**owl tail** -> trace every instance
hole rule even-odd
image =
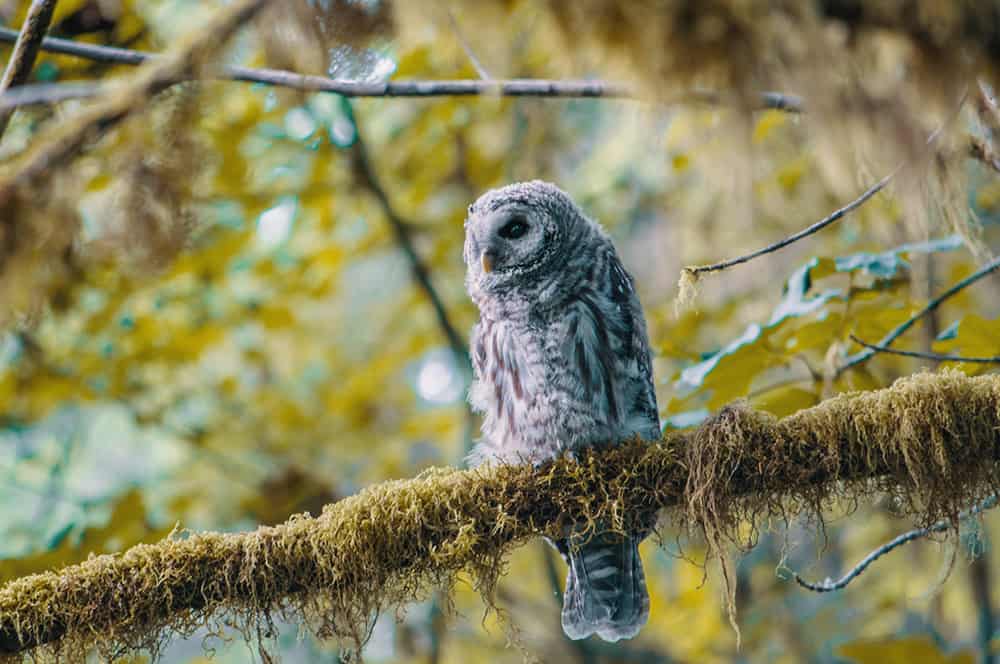
[[[575,640],[582,639],[595,633],[605,641],[614,642],[636,636],[648,619],[649,601],[642,564],[638,551],[639,538],[622,536],[611,533],[601,533],[572,552],[566,540],[558,542],[557,546],[567,559],[569,566],[562,612],[562,627],[568,637]]]

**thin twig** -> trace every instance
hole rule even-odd
[[[803,579],[798,573],[794,573],[794,579],[801,587],[816,592],[829,592],[842,589],[848,585],[861,574],[877,559],[908,542],[922,538],[932,533],[943,532],[951,528],[954,524],[947,520],[942,520],[930,526],[909,531],[900,535],[879,547],[866,556],[846,574],[836,581],[828,579],[822,582],[810,582]],[[964,519],[978,514],[995,506],[997,502],[997,495],[992,495],[960,517]]]
[[[855,200],[835,211],[823,219],[796,233],[768,246],[748,254],[731,259],[707,265],[685,267],[684,271],[696,277],[702,273],[722,270],[754,259],[760,256],[774,252],[799,240],[815,233],[830,225],[860,206],[886,186],[898,169],[898,168],[868,189]]]
[[[0,96],[11,88],[23,84],[29,77],[44,37],[51,22],[57,0],[33,0],[17,39],[0,84]],[[0,137],[1,139],[14,112],[13,110],[0,109]]]
[[[374,172],[368,153],[361,137],[360,130],[356,129],[357,134],[353,149],[355,168],[361,183],[378,201],[390,225],[396,240],[406,256],[415,279],[430,301],[434,309],[438,324],[456,358],[463,367],[469,364],[468,354],[466,344],[452,323],[441,298],[430,278],[430,271],[417,251],[410,234],[409,224],[401,218],[390,201],[386,192]]]
[[[869,188],[856,199],[835,211],[823,219],[792,235],[756,251],[731,259],[707,265],[697,266],[690,266],[683,268],[683,272],[696,280],[701,273],[717,271],[741,264],[767,254],[772,253],[813,234],[832,224],[859,207],[884,188],[900,170],[904,167],[904,163],[899,163],[891,172]],[[931,145],[937,138],[951,119],[958,115],[967,98],[968,94],[967,88],[962,94],[953,115],[936,128],[928,137],[925,142],[926,147]]]
[[[269,0],[240,0],[219,11],[196,36],[161,57],[116,88],[114,92],[52,130],[41,143],[10,163],[10,167],[0,179],[0,210],[5,206],[18,186],[51,173],[54,168],[72,159],[87,142],[95,139],[146,105],[150,97],[179,81],[197,74],[192,72],[197,61],[214,51],[267,4]]]
[[[356,134],[355,143],[353,147],[356,171],[362,185],[378,200],[389,222],[396,240],[406,256],[415,279],[432,305],[440,329],[447,341],[457,365],[465,378],[471,375],[471,363],[466,342],[458,332],[451,320],[441,297],[431,281],[429,269],[417,251],[410,235],[410,225],[399,215],[389,199],[388,195],[375,174],[370,158],[362,139],[360,129],[356,124],[355,128]],[[476,419],[470,404],[466,401],[464,411],[463,442],[463,457],[471,453],[475,442]]]
[[[899,337],[908,330],[919,320],[931,312],[936,310],[940,305],[967,287],[984,277],[1000,268],[1000,257],[997,257],[974,273],[956,283],[932,300],[928,304],[915,314],[892,330],[874,346],[884,351],[889,346]],[[871,348],[866,349],[850,357],[836,372],[835,377],[838,377],[846,371],[868,360],[879,351]]]
[[[70,100],[91,98],[100,94],[103,86],[98,82],[76,81],[61,83],[43,83],[22,85],[0,94],[0,113],[8,112],[12,113],[15,109],[30,106],[46,106]]]
[[[463,50],[470,61],[481,80],[488,81],[493,79],[476,56],[471,47],[465,38],[460,28],[452,10],[448,9],[447,13],[452,29],[456,36]]]
[[[978,94],[976,97],[976,109],[980,120],[989,132],[994,136],[1000,133],[1000,108],[996,99],[989,88],[981,79],[978,83]]]
[[[213,75],[220,79],[258,83],[312,92],[332,92],[348,97],[418,97],[490,95],[524,97],[551,97],[566,98],[595,97],[617,99],[636,98],[635,90],[621,84],[596,80],[502,79],[496,80],[419,80],[379,82],[363,82],[300,74],[275,69],[226,66],[216,69]],[[41,50],[107,63],[138,65],[161,56],[151,53],[122,48],[87,44],[58,38],[44,38]],[[758,110],[779,110],[795,113],[802,111],[803,101],[796,95],[777,92],[765,92],[760,95]],[[709,90],[695,89],[678,95],[673,102],[720,103],[720,94]],[[17,36],[16,31],[0,27],[0,42],[13,42]],[[36,101],[29,97],[22,97],[21,104],[44,103],[44,99]],[[90,96],[85,91],[80,88],[81,96]],[[183,73],[176,82],[184,80]]]
[[[1000,157],[990,144],[978,137],[974,136],[969,136],[969,152],[970,156],[988,166],[995,171],[1000,173]]]
[[[950,354],[942,354],[930,352],[901,350],[887,347],[876,344],[869,343],[851,334],[850,337],[854,342],[877,353],[884,353],[908,357],[945,362],[945,361],[989,364],[992,363],[1000,363],[1000,356],[986,357],[972,357]]]

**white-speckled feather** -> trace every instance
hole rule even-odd
[[[606,233],[554,185],[536,181],[511,185],[485,193],[469,208],[464,255],[467,266],[466,285],[481,314],[470,341],[475,378],[469,396],[473,408],[484,416],[481,438],[469,462],[542,462],[563,452],[593,445],[614,444],[637,435],[650,440],[659,436],[659,423],[644,316],[632,282]],[[604,532],[585,542],[569,533],[567,539],[554,543],[570,564],[562,626],[571,639],[595,633],[609,641],[634,636],[648,617],[648,597],[636,544],[644,534],[625,538]]]

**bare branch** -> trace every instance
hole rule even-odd
[[[22,85],[0,94],[0,113],[11,112],[18,108],[41,105],[46,106],[70,100],[91,98],[100,94],[102,87],[98,82],[74,81],[63,83],[43,83]]]
[[[798,573],[794,573],[794,579],[801,587],[816,592],[829,592],[843,589],[867,569],[877,559],[907,543],[934,533],[943,532],[954,527],[953,522],[942,520],[928,527],[915,529],[900,535],[872,551],[847,573],[837,580],[828,579],[822,582],[810,582],[803,579]],[[997,503],[997,495],[989,497],[960,518],[965,519],[978,514],[983,511],[994,507]]]
[[[997,257],[974,273],[954,284],[940,295],[931,300],[928,304],[915,314],[892,330],[876,344],[872,344],[879,350],[868,348],[850,357],[836,372],[835,377],[838,377],[846,371],[860,364],[865,362],[878,352],[885,352],[885,349],[923,317],[934,311],[944,302],[972,284],[1000,268],[1000,257]]]
[[[355,171],[360,182],[378,201],[389,223],[397,242],[410,264],[411,271],[418,285],[424,292],[433,307],[438,326],[447,341],[456,363],[467,377],[472,369],[467,344],[451,321],[443,301],[431,280],[429,269],[417,251],[410,235],[410,224],[403,220],[391,203],[387,193],[375,173],[361,135],[360,129],[355,122],[356,138],[352,147]],[[475,418],[470,404],[466,401],[464,411],[463,449],[466,455],[473,450],[475,432]]]
[[[708,265],[684,267],[684,271],[696,278],[702,273],[722,270],[740,264],[747,262],[761,256],[774,252],[817,232],[837,221],[845,215],[858,208],[887,185],[896,171],[894,171],[866,190],[863,194],[853,201],[835,211],[823,219],[798,232],[779,241],[751,253],[727,260]]]
[[[830,592],[842,589],[861,574],[877,559],[908,542],[917,539],[922,538],[931,533],[945,530],[948,522],[940,522],[929,528],[924,528],[912,530],[897,537],[871,552],[846,574],[839,579],[835,580],[828,579],[822,582],[810,582],[803,579],[798,573],[794,573],[794,579],[799,586],[815,592]]]
[[[218,79],[258,83],[311,92],[330,92],[349,97],[422,97],[496,95],[501,96],[570,98],[595,97],[615,99],[636,97],[635,91],[621,84],[596,80],[509,79],[493,80],[417,80],[376,83],[337,79],[272,69],[225,66],[213,72]],[[162,56],[135,50],[87,44],[58,38],[45,38],[42,43],[42,50],[107,63],[137,65]],[[776,92],[765,92],[760,95],[759,110],[779,110],[796,113],[802,111],[803,103],[799,96]],[[722,97],[716,92],[700,88],[677,94],[672,103],[720,103]],[[0,42],[13,42],[17,36],[16,31],[0,27]],[[45,103],[44,98],[37,101],[24,96],[20,104]],[[175,82],[186,80],[182,72]]]
[[[29,77],[44,37],[53,16],[57,0],[33,0],[17,39],[0,84],[0,96],[12,87],[21,86]],[[0,109],[0,138],[2,138],[14,111]]]
[[[996,363],[1000,363],[1000,356],[986,357],[972,357],[950,354],[942,354],[930,352],[900,350],[879,345],[869,343],[851,334],[850,337],[852,341],[877,353],[884,353],[921,359],[925,359],[944,362],[944,361],[974,363],[983,363],[987,364]]]
[[[409,224],[401,218],[392,205],[385,190],[374,173],[368,153],[361,136],[360,129],[357,133],[353,151],[355,169],[361,184],[376,198],[388,220],[397,242],[407,258],[415,279],[430,301],[434,309],[438,324],[460,365],[465,366],[470,364],[466,344],[452,323],[442,300],[430,278],[430,271],[417,251],[410,235]]]
[[[78,57],[96,62],[111,64],[140,65],[157,56],[149,53],[111,46],[97,45],[59,38],[45,37],[41,43],[41,50],[53,53]],[[0,42],[13,43],[18,37],[18,31],[0,26]]]
[[[144,68],[105,98],[53,129],[40,144],[13,161],[5,177],[0,177],[0,210],[5,206],[17,187],[36,178],[49,174],[53,168],[73,158],[87,142],[99,136],[145,105],[150,97],[179,81],[193,76],[192,70],[198,60],[216,49],[267,4],[268,0],[242,0],[231,4],[216,14],[196,36]]]
[[[682,278],[686,276],[696,281],[701,273],[723,270],[779,250],[825,228],[859,207],[884,188],[905,165],[901,162],[891,172],[869,188],[856,199],[835,211],[823,219],[794,234],[754,252],[731,259],[707,265],[684,267]],[[934,142],[949,122],[958,115],[968,96],[968,91],[964,89],[953,114],[930,134],[924,144],[928,146]]]

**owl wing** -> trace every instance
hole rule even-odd
[[[630,276],[614,253],[610,252],[598,256],[588,285],[582,289],[568,311],[569,321],[564,357],[579,377],[583,401],[606,407],[606,420],[629,433],[637,433],[647,438],[657,438],[659,434],[658,412],[652,375],[652,366],[643,313]]]

